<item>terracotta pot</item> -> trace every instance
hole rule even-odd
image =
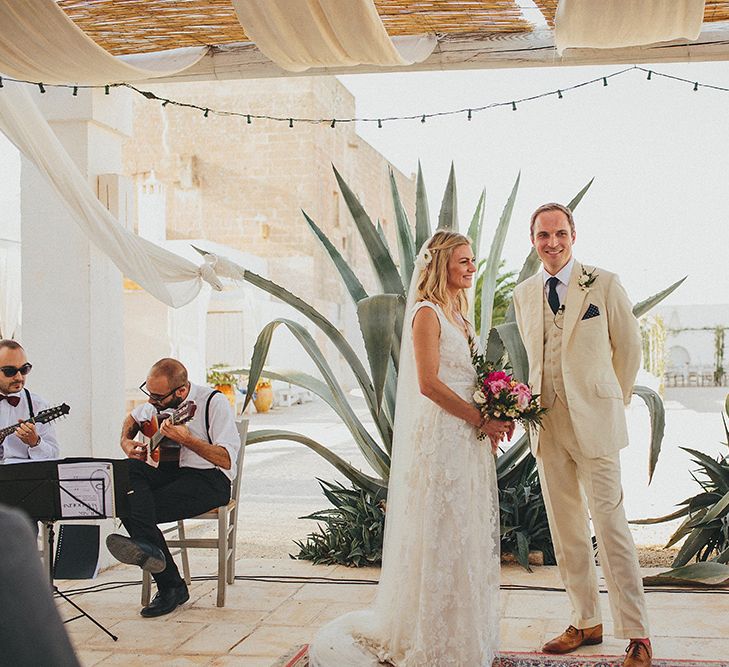
[[[226,396],[232,406],[235,407],[235,390],[233,386],[229,384],[221,384],[219,385],[215,385],[215,389],[219,390],[223,394]]]
[[[264,387],[256,390],[255,396],[253,400],[257,412],[267,412],[271,407],[273,403],[273,390],[269,387]]]

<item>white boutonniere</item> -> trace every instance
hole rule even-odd
[[[581,290],[588,292],[591,286],[593,285],[599,274],[595,273],[596,269],[589,270],[583,266],[581,274],[578,279],[578,284]]]

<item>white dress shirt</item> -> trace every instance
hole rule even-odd
[[[557,295],[559,296],[560,305],[564,305],[572,270],[575,262],[575,259],[573,255],[568,262],[555,276],[559,281],[556,286]],[[552,277],[543,266],[542,271],[542,276],[544,283],[545,296],[546,294],[548,297],[549,287],[547,284],[548,279]]]
[[[40,437],[40,442],[37,446],[29,447],[14,433],[7,436],[2,442],[4,461],[24,459],[29,460],[37,460],[58,458],[60,450],[53,423],[37,423],[35,427],[37,433]],[[30,415],[26,392],[22,390],[9,396],[17,396],[21,399],[17,406],[11,406],[7,400],[0,401],[0,429],[18,423],[18,420],[28,420]],[[49,403],[33,392],[29,391],[35,416],[41,411],[49,408]]]
[[[180,467],[186,467],[200,469],[205,469],[217,467],[231,480],[235,478],[237,457],[240,449],[240,436],[236,427],[233,409],[225,396],[219,393],[211,399],[209,410],[209,433],[212,444],[218,445],[226,449],[229,455],[231,463],[231,467],[228,471],[213,464],[183,445],[180,450]],[[191,383],[189,394],[185,400],[194,402],[197,407],[194,417],[186,424],[192,435],[204,441],[209,442],[205,424],[205,409],[208,398],[214,390],[208,387]],[[150,419],[157,413],[156,408],[149,403],[144,403],[134,408],[131,413],[132,418],[139,424]]]

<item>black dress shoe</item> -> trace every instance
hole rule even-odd
[[[166,560],[163,552],[156,546],[140,540],[135,540],[119,534],[110,534],[106,539],[107,548],[114,557],[121,562],[137,566],[151,573],[158,573],[163,571],[166,566]]]
[[[172,588],[162,589],[157,592],[149,605],[143,608],[139,613],[145,618],[161,616],[169,613],[190,599],[187,585],[184,582],[180,585]]]

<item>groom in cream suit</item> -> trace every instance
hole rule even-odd
[[[518,285],[514,293],[516,320],[529,360],[529,385],[541,395],[541,405],[549,409],[537,434],[531,437],[532,451],[536,458],[558,566],[572,606],[571,624],[563,634],[546,643],[542,650],[549,653],[568,653],[582,645],[602,643],[602,623],[589,520],[591,516],[598,542],[599,556],[608,590],[615,637],[630,639],[624,667],[650,666],[652,656],[642,582],[636,553],[623,508],[619,450],[628,444],[624,406],[629,404],[641,356],[639,327],[626,294],[616,275],[601,269],[580,265],[571,254],[576,232],[571,210],[558,204],[544,204],[531,217],[530,237],[544,267],[534,276]]]

